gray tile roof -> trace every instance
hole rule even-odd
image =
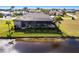
[[[42,13],[27,13],[27,14],[19,18],[18,20],[27,21],[51,21],[52,20],[50,16],[46,14]]]

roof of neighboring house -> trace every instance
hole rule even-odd
[[[7,14],[12,14],[8,11],[0,11],[0,13]]]
[[[77,10],[73,9],[66,9],[66,12],[75,12]]]
[[[21,17],[20,17],[17,19],[16,20],[29,21],[52,21],[52,19],[49,15],[42,13],[27,13],[27,14]]]

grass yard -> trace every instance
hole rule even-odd
[[[27,33],[19,32],[15,32],[13,35],[13,37],[52,37],[57,36],[61,36],[61,34],[57,34],[49,33]]]
[[[0,37],[6,37],[8,35],[9,27],[8,29],[8,24],[6,24],[7,21],[11,22],[10,26],[10,30],[13,25],[14,27],[14,24],[12,20],[0,20]]]
[[[75,20],[73,20],[69,17],[66,16],[62,18],[64,19],[59,26],[60,30],[64,33],[69,36],[72,36],[79,37],[79,18],[78,18]],[[79,14],[78,13],[78,15],[79,15]]]

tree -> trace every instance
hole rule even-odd
[[[14,9],[15,6],[11,6],[10,10],[11,9]]]
[[[24,7],[23,10],[28,12],[28,8],[26,7]]]
[[[59,22],[63,20],[61,16],[55,16],[53,19],[53,23],[57,24],[55,23],[60,23],[62,22]]]
[[[49,12],[49,10],[47,9],[41,9],[42,12],[46,14],[50,13]]]
[[[10,9],[10,11],[14,11],[13,10],[15,7],[16,6],[11,6]]]
[[[61,30],[59,28],[59,24],[61,24],[61,22],[59,22],[63,20],[61,16],[55,16],[53,19],[53,23],[57,30],[57,32],[60,32],[62,34]],[[57,25],[58,23],[58,27]]]
[[[66,15],[66,9],[65,8],[61,11],[63,12],[63,16]]]
[[[9,32],[8,37],[11,37],[11,33],[10,26],[11,22],[10,21],[6,21],[6,23],[8,26],[9,31],[7,32]]]
[[[28,8],[26,7],[22,8],[25,10]]]
[[[37,10],[40,10],[40,8],[37,8]]]

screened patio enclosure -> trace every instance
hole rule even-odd
[[[54,24],[52,22],[48,21],[21,21],[21,28],[55,28]]]

